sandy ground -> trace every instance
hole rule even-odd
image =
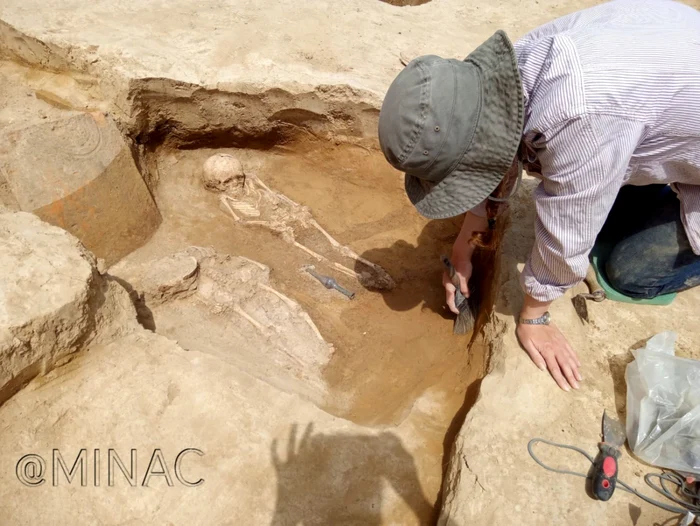
[[[677,332],[676,355],[700,360],[700,335],[691,320],[700,307],[700,289],[696,288],[679,294],[672,304],[665,307],[625,304],[608,301],[587,304],[591,323],[587,325],[580,321],[571,302],[572,295],[586,290],[581,284],[551,305],[553,320],[562,330],[581,360],[583,381],[579,390],[564,394],[547,373],[539,371],[518,344],[515,335],[515,319],[523,301],[517,278],[532,246],[534,233],[520,225],[531,225],[535,218],[529,195],[537,181],[528,179],[511,210],[510,226],[503,241],[498,283],[499,291],[491,330],[501,331],[501,339],[491,355],[490,371],[481,384],[479,399],[470,411],[456,441],[446,485],[448,495],[442,511],[442,520],[459,524],[495,524],[508,523],[515,512],[525,524],[548,525],[554,516],[567,523],[586,525],[666,524],[672,518],[670,513],[649,506],[637,498],[618,491],[607,504],[586,497],[583,479],[548,472],[536,465],[527,453],[527,443],[535,437],[580,447],[595,456],[600,439],[602,410],[624,422],[626,413],[625,367],[633,359],[631,351],[643,347],[648,339],[658,333],[669,330]],[[644,484],[643,475],[658,469],[640,462],[625,448],[620,463],[620,478],[647,495],[658,497]],[[540,446],[536,450],[544,462],[555,467],[587,473],[589,463],[577,453]]]
[[[371,92],[379,101],[390,82],[400,69],[399,55],[439,54],[462,57],[498,29],[506,29],[514,39],[552,18],[598,3],[594,1],[551,0],[534,3],[512,0],[485,3],[456,0],[434,0],[420,6],[403,8],[375,0],[345,0],[341,3],[320,0],[260,2],[253,0],[208,0],[195,4],[187,0],[132,2],[57,0],[50,2],[7,0],[0,7],[0,19],[26,34],[68,50],[72,61],[94,70],[107,69],[130,78],[161,77],[224,89],[247,86],[252,89],[274,86],[294,91],[305,86],[346,85]]]

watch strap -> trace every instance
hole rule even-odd
[[[537,318],[531,319],[527,319],[520,317],[519,322],[520,324],[533,325],[549,325],[551,317],[548,311],[541,316]]]

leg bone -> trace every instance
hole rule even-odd
[[[257,283],[259,287],[275,295],[279,298],[290,307],[294,309],[299,308],[299,304],[287,296],[281,293],[273,288],[261,283]]]
[[[348,246],[342,245],[336,240],[315,220],[311,219],[310,224],[324,235],[331,245],[340,251],[344,256],[362,263],[381,275],[388,284],[394,284],[393,278],[380,266],[360,256],[350,248]]]
[[[236,303],[233,308],[234,312],[235,312],[248,321],[260,332],[264,335],[268,334],[265,327],[253,318],[247,313]]]
[[[320,341],[325,341],[319,330],[309,315],[309,314],[302,310],[300,312],[301,315],[309,326],[314,332]]]

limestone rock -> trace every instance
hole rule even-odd
[[[96,284],[95,260],[74,237],[63,230],[44,223],[32,214],[20,212],[0,214],[0,287],[0,404],[9,397],[27,380],[49,369],[55,364],[78,349],[93,327],[92,305],[96,300],[93,295]]]
[[[149,238],[160,222],[160,215],[151,195],[134,163],[131,152],[112,119],[100,113],[85,113],[64,111],[50,120],[45,120],[23,127],[17,123],[5,127],[0,133],[0,172],[21,210],[33,212],[46,221],[67,230],[79,238],[88,249],[111,264],[143,244]]]
[[[230,154],[218,153],[208,158],[203,165],[202,174],[202,181],[205,188],[212,191],[221,192],[225,191],[230,188],[242,187],[245,181],[245,175],[240,161]]]
[[[173,299],[187,297],[196,290],[199,266],[197,260],[193,257],[184,253],[179,253],[157,260],[143,269],[143,275],[129,279],[139,284],[139,296],[149,305],[156,305]]]

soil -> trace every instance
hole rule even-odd
[[[278,147],[265,151],[226,149],[169,150],[157,152],[158,187],[155,197],[164,219],[162,226],[150,242],[129,258],[137,261],[192,245],[211,246],[219,253],[234,253],[263,263],[271,268],[271,281],[277,289],[300,303],[336,350],[323,376],[337,396],[330,396],[326,409],[362,425],[400,424],[417,397],[430,386],[438,386],[449,398],[443,410],[447,424],[462,404],[464,390],[473,379],[466,369],[467,351],[471,335],[452,335],[452,317],[445,309],[439,255],[448,252],[459,228],[457,221],[430,222],[417,215],[404,195],[402,176],[389,167],[381,153],[350,145],[327,146],[319,141],[290,147]],[[203,189],[200,179],[202,165],[211,154],[223,152],[238,156],[247,172],[253,172],[270,187],[311,208],[319,223],[343,244],[347,244],[364,257],[384,267],[397,283],[397,287],[389,291],[366,290],[355,280],[317,263],[317,272],[334,276],[341,285],[357,294],[351,302],[335,291],[330,291],[302,271],[303,266],[316,262],[303,252],[288,245],[281,238],[260,227],[237,225],[219,206],[218,195]],[[315,250],[317,239],[305,239]],[[334,407],[334,398],[343,402]]]

